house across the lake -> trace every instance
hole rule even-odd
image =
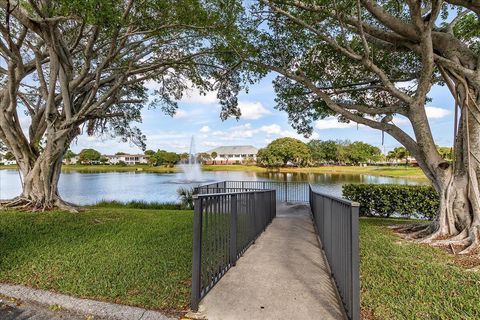
[[[244,146],[221,146],[205,152],[211,155],[216,152],[217,156],[210,161],[207,162],[210,164],[236,164],[252,162],[252,163],[256,162],[256,158],[258,151],[258,149],[250,145]]]
[[[72,165],[78,164],[79,162],[79,157],[80,156],[76,155],[70,158],[64,158],[62,161],[63,164]]]
[[[147,164],[148,162],[148,156],[147,156],[143,154],[120,154],[118,155],[105,155],[105,156],[108,160],[108,164],[112,164],[113,165],[118,164],[123,162],[124,163],[128,165],[141,164]]]
[[[0,160],[0,164],[5,165],[15,165],[17,164],[16,160],[12,160],[2,159]]]

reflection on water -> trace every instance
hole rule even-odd
[[[176,190],[180,187],[198,185],[196,184],[182,183],[183,173],[177,173],[164,174],[137,172],[85,173],[73,172],[63,172],[60,178],[59,185],[60,194],[68,201],[80,204],[91,204],[103,200],[117,200],[121,201],[138,200],[163,202],[168,201],[177,201]],[[236,180],[246,180],[261,181],[265,180],[286,181],[307,181],[315,185],[315,190],[341,197],[341,186],[346,183],[374,183],[383,184],[387,183],[410,184],[417,184],[422,182],[408,179],[363,175],[316,173],[263,173],[232,171],[217,171],[215,172],[203,172],[203,178],[207,181]],[[0,199],[11,198],[21,193],[21,187],[18,172],[14,170],[0,170]]]

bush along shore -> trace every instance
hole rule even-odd
[[[439,205],[439,199],[438,195],[432,186],[412,185],[384,184],[347,184],[343,186],[343,196],[352,201],[360,203],[360,214],[364,216],[372,216],[389,217],[396,214],[406,218],[412,218],[433,219],[437,212]]]

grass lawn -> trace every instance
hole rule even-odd
[[[367,218],[361,220],[360,226],[361,240],[361,296],[362,314],[364,319],[480,319],[480,271],[470,271],[461,266],[462,262],[461,258],[455,258],[441,249],[404,241],[385,227],[392,224],[408,221],[399,221],[395,222],[390,219]]]
[[[0,282],[20,284],[86,298],[90,298],[160,310],[173,315],[189,307],[190,297],[192,234],[192,223],[193,215],[192,211],[168,210],[146,210],[118,208],[91,208],[80,214],[72,214],[60,212],[36,213],[25,213],[9,211],[0,211]]]
[[[284,172],[293,172],[316,173],[325,173],[348,174],[363,174],[380,176],[393,177],[404,178],[423,179],[427,179],[421,169],[417,167],[395,166],[369,166],[365,167],[355,166],[320,166],[322,167],[302,168],[286,168],[279,170],[282,172],[285,170],[290,170]]]

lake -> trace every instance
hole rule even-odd
[[[186,183],[184,173],[178,173],[113,172],[102,173],[62,172],[59,183],[59,191],[62,197],[67,201],[83,205],[92,204],[102,200],[112,200],[125,201],[136,200],[166,202],[174,202],[178,200],[176,191],[179,187],[199,185],[199,183]],[[388,183],[405,184],[419,184],[424,182],[410,179],[363,175],[312,173],[265,173],[230,171],[215,171],[211,172],[203,172],[202,183],[226,180],[281,181],[307,181],[315,185],[315,190],[337,196],[341,196],[342,185],[346,183],[369,183],[384,184]],[[20,179],[17,170],[0,170],[0,199],[7,199],[19,195],[21,191]]]

